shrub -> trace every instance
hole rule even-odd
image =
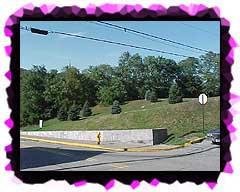
[[[83,117],[87,117],[92,115],[92,112],[90,106],[89,108],[89,104],[87,100],[84,105],[82,111],[83,109]]]
[[[174,84],[170,87],[169,94],[169,103],[172,104],[179,103],[183,101],[182,98],[182,94],[180,88],[175,84]]]
[[[79,105],[73,104],[70,108],[68,114],[68,119],[72,120],[73,121],[78,120],[80,116],[79,113],[80,115],[80,109]]]
[[[146,101],[150,101],[151,97],[151,91],[149,90],[147,90],[145,94],[145,99]]]
[[[152,91],[150,95],[150,102],[157,102],[157,97],[155,91]]]
[[[62,106],[59,110],[57,116],[57,118],[61,121],[66,121],[68,117],[68,112],[66,107],[64,106]]]
[[[120,104],[119,106],[119,101],[115,100],[113,103],[112,108],[112,114],[120,114],[122,110],[121,109]]]

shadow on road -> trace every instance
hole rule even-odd
[[[212,150],[212,149],[219,148],[219,146],[213,146],[206,149],[198,151],[191,152],[183,154],[170,155],[166,156],[162,156],[147,158],[140,159],[126,160],[118,161],[104,162],[98,163],[87,165],[77,166],[65,168],[61,168],[55,170],[59,171],[64,171],[80,168],[95,166],[108,164],[121,163],[131,163],[145,161],[157,160],[164,159],[169,159],[174,158],[187,156],[201,153]]]
[[[108,153],[105,151],[83,150],[77,150],[59,149],[55,148],[35,147],[30,147],[26,148],[21,148],[20,151],[20,169],[34,168],[39,167],[51,165],[55,165],[63,163],[67,163],[71,162],[84,160],[103,153]]]

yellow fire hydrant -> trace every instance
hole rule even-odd
[[[100,144],[101,134],[102,133],[98,132],[96,138],[98,146]]]

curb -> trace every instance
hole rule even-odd
[[[97,149],[101,149],[115,151],[124,151],[124,149],[120,148],[112,148],[104,147],[97,145],[89,144],[85,144],[70,142],[59,141],[53,140],[44,139],[36,138],[21,136],[20,138],[29,140],[36,141],[51,143],[56,144],[68,145],[72,146],[83,147]]]
[[[186,147],[190,145],[195,143],[202,142],[206,137],[199,138],[192,140],[189,141],[183,144],[175,146],[163,148],[115,148],[105,147],[97,145],[89,144],[85,144],[70,142],[59,141],[53,140],[44,139],[21,136],[20,137],[20,138],[35,141],[45,142],[49,143],[66,145],[73,146],[89,148],[95,149],[99,149],[111,151],[115,151],[122,152],[126,151],[131,152],[148,152],[163,151],[172,150],[181,148]]]

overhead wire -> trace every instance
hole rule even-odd
[[[184,25],[186,26],[194,29],[197,30],[207,33],[213,36],[214,37],[219,36],[215,33],[213,33],[207,30],[203,29],[199,27],[197,27],[188,23],[179,22],[179,24]]]
[[[88,21],[86,22],[90,23],[100,26],[108,28],[117,30],[122,32],[126,32],[139,37],[150,40],[154,42],[157,42],[154,39],[141,34],[135,33],[131,31],[124,29],[120,29],[115,27],[109,26],[106,25],[102,23],[98,23],[93,21]],[[198,50],[193,50],[188,48],[180,47],[176,46],[172,44],[166,43],[162,41],[161,42],[159,41],[160,43],[165,45],[168,46],[183,50],[190,51],[196,53],[200,53],[200,51]]]
[[[68,33],[64,32],[56,31],[48,31],[49,33],[62,35],[74,37],[90,40],[95,41],[101,42],[105,43],[118,45],[128,47],[139,49],[155,52],[171,55],[183,57],[189,58],[187,57],[192,57],[192,56],[181,54],[170,52],[165,51],[151,48],[139,46],[138,45],[134,45],[126,43],[119,42],[107,40],[105,39],[101,39],[93,37],[86,36],[75,34]],[[31,26],[30,28],[25,26],[26,27],[21,26],[20,29],[27,30],[27,31],[31,31]]]
[[[114,24],[102,21],[96,21],[99,23],[105,24],[105,25],[113,27],[124,30],[125,31],[130,31],[137,34],[142,34],[142,35],[150,37],[156,39],[168,42],[170,43],[179,45],[185,47],[192,49],[193,49],[203,52],[209,52],[209,50],[204,49],[196,47],[189,45],[179,42],[175,41],[165,38],[161,37],[151,34],[143,32],[133,29],[129,28]]]

